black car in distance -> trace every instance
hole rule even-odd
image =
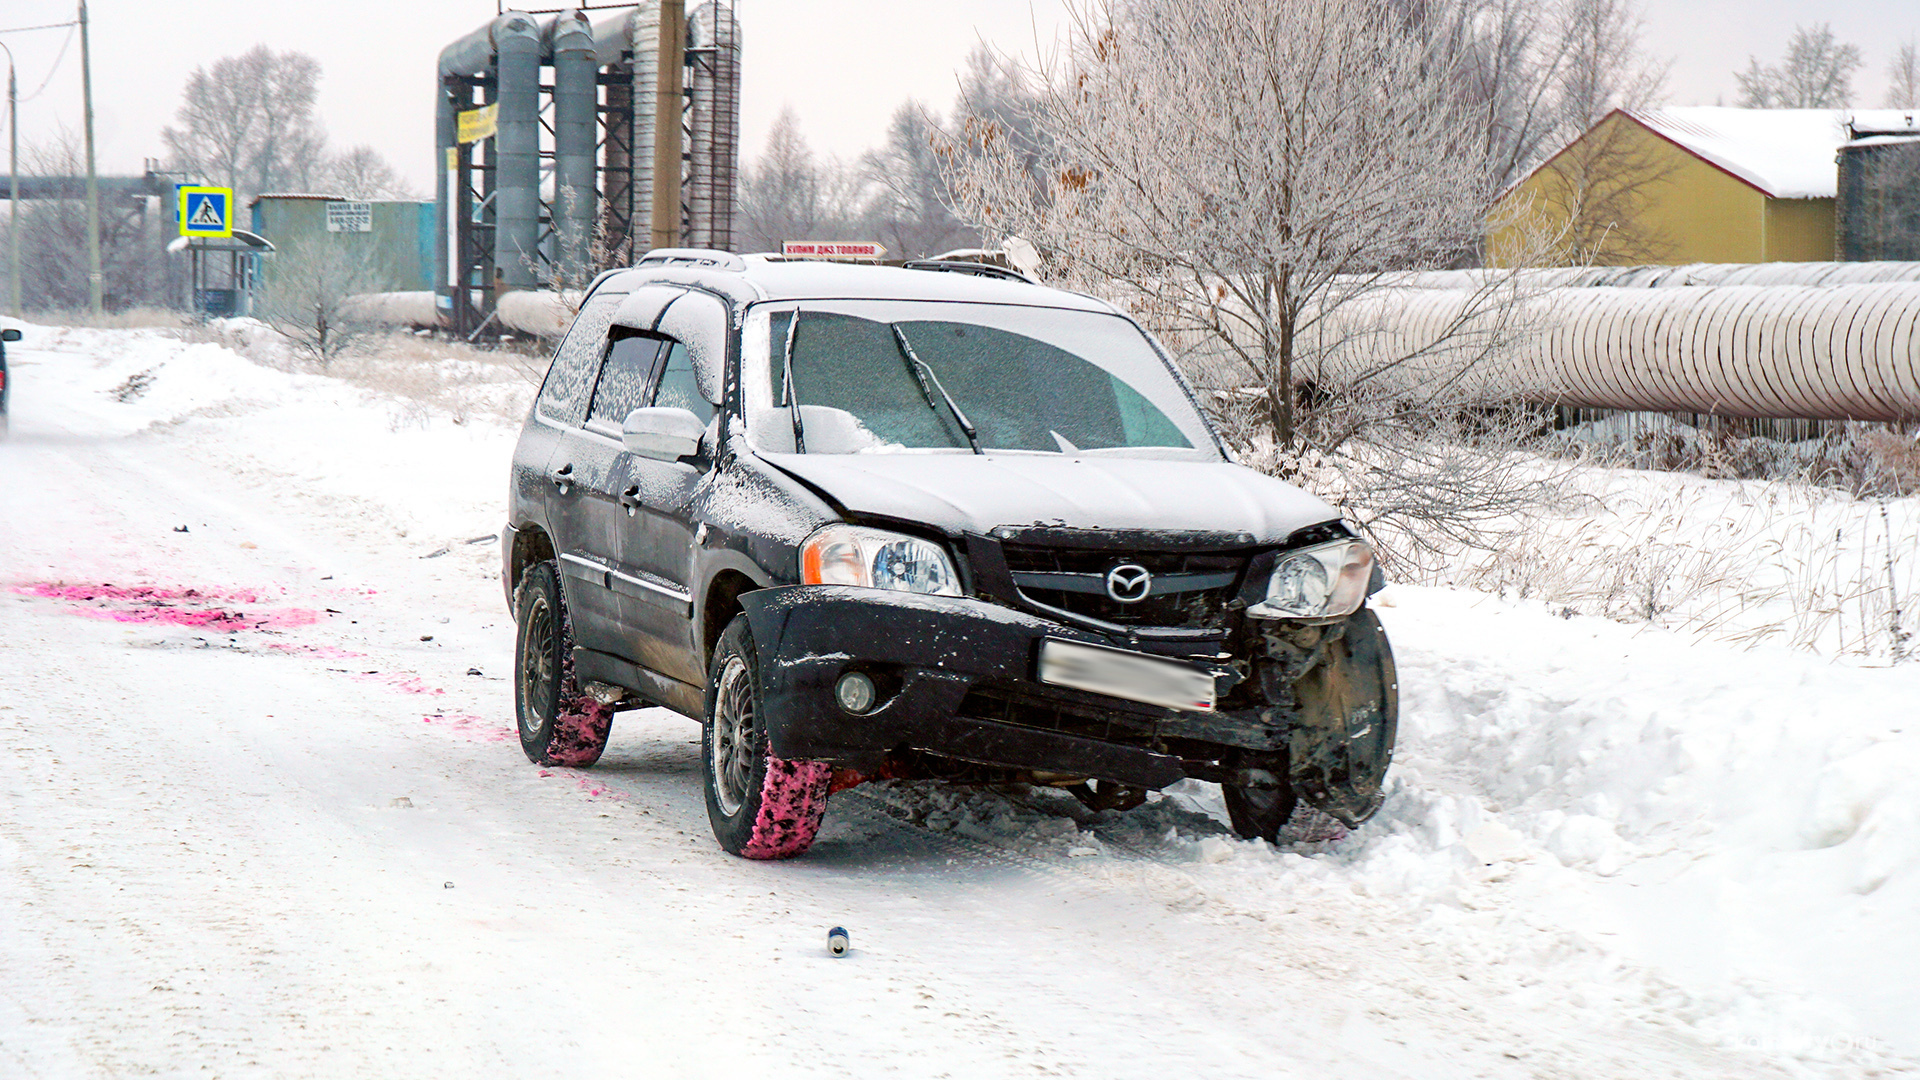
[[[10,374],[7,362],[5,344],[21,340],[22,332],[15,328],[0,329],[0,438],[6,437],[9,432]]]
[[[1221,783],[1236,832],[1272,840],[1301,805],[1354,825],[1377,810],[1396,732],[1397,685],[1389,643],[1365,600],[1383,584],[1371,551],[1321,499],[1233,462],[1174,366],[1142,328],[1107,304],[982,264],[847,265],[672,249],[598,278],[558,350],[514,451],[502,578],[517,621],[515,705],[523,750],[536,764],[588,766],[600,758],[616,711],[658,704],[701,721],[706,805],[720,845],[747,858],[793,857],[812,845],[829,793],[870,779],[919,778],[1058,785],[1098,808],[1128,808],[1185,777]]]

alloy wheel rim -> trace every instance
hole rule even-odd
[[[713,721],[709,735],[712,745],[711,762],[712,781],[716,800],[723,815],[731,817],[739,813],[746,800],[753,762],[755,735],[755,716],[747,666],[739,656],[730,656],[721,673]]]
[[[536,734],[541,722],[540,707],[551,696],[555,678],[554,648],[555,622],[552,609],[544,598],[536,598],[528,617],[528,627],[521,679],[522,699],[526,707],[521,711],[520,722],[523,735],[529,737]]]

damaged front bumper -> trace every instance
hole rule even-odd
[[[1238,769],[1279,765],[1305,782],[1300,794],[1340,817],[1358,820],[1377,806],[1378,770],[1355,769],[1347,736],[1364,725],[1363,741],[1391,748],[1393,702],[1353,689],[1381,681],[1341,673],[1334,631],[1318,631],[1325,644],[1285,661],[1237,662],[1229,656],[1182,660],[1214,677],[1222,702],[1216,711],[1177,711],[1041,683],[1037,677],[1040,649],[1049,639],[1115,648],[1116,642],[1063,623],[981,600],[837,586],[789,586],[741,595],[756,644],[772,751],[783,758],[824,761],[870,774],[884,769],[889,756],[906,749],[1003,768],[1099,778],[1138,788],[1160,789],[1188,777],[1233,783]],[[878,690],[873,704],[862,713],[850,713],[836,700],[835,685],[851,671],[866,674]],[[1324,684],[1329,701],[1304,702],[1297,690]],[[1386,645],[1382,637],[1361,659],[1376,664]],[[1278,676],[1287,684],[1272,696],[1262,686]]]

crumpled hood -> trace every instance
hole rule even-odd
[[[1338,513],[1325,502],[1289,484],[1236,464],[1056,455],[988,455],[955,454],[764,454],[766,461],[814,486],[849,512],[922,522],[948,531],[986,533],[999,526],[1082,529],[1215,532],[1250,535],[1256,543],[1279,543],[1300,528],[1338,518]]]

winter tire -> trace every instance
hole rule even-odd
[[[782,760],[771,753],[766,725],[766,710],[750,628],[745,617],[737,615],[720,638],[711,661],[705,703],[702,768],[709,819],[716,838],[726,851],[746,858],[764,860],[790,858],[808,851],[818,832],[828,796],[832,770],[826,763]]]
[[[608,741],[612,715],[611,707],[595,701],[578,686],[573,671],[571,625],[555,562],[547,561],[529,569],[519,589],[516,607],[515,699],[517,724],[522,748],[530,761],[543,766],[589,767],[599,759]]]

